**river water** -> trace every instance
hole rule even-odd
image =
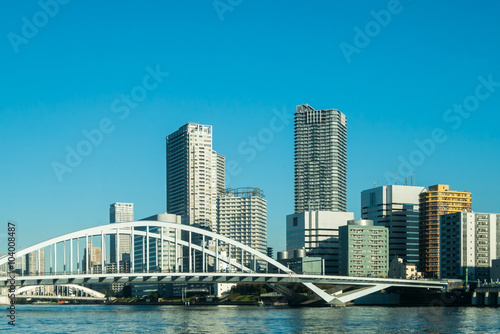
[[[495,333],[500,332],[500,308],[475,308],[471,307],[453,308],[421,307],[406,308],[402,307],[369,307],[323,308],[260,307],[250,306],[175,306],[109,305],[16,305],[16,327],[8,326],[6,316],[1,317],[0,331],[24,333]]]

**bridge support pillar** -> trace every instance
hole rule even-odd
[[[345,307],[346,303],[390,287],[390,285],[386,284],[376,284],[372,286],[366,286],[347,292],[335,295],[331,295],[321,289],[312,283],[302,283],[307,287],[314,293],[324,300],[327,303],[333,306],[340,307]]]

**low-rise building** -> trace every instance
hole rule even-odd
[[[278,262],[279,262],[297,274],[314,275],[320,275],[324,274],[324,260],[320,257],[307,257],[304,249],[287,252],[287,251],[282,252],[278,252]]]
[[[412,263],[407,263],[401,258],[396,257],[389,263],[389,271],[388,276],[389,278],[406,279],[414,279],[419,278],[422,276],[420,272],[417,271],[417,266]]]
[[[354,219],[354,213],[349,212],[311,211],[304,212],[288,215],[286,219],[286,248],[287,252],[304,249],[307,257],[319,257],[324,260],[325,274],[330,275],[337,275],[340,273],[339,264],[339,227],[346,225],[348,221]]]
[[[368,277],[378,277],[387,276],[388,272],[388,229],[382,226],[374,226],[373,221],[369,220],[350,220],[346,226],[339,226],[340,254],[340,269],[341,275],[347,276]]]

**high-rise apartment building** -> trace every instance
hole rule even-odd
[[[296,107],[295,120],[295,213],[307,211],[324,211],[345,212],[347,208],[347,124],[346,116],[337,109],[317,110],[308,105],[301,105]]]
[[[489,280],[491,276],[492,261],[500,257],[500,214],[463,212],[460,212],[441,216],[440,225],[441,235],[440,246],[441,250],[440,255],[441,277],[444,278],[465,279],[467,275],[470,280]]]
[[[215,152],[212,148],[212,126],[188,123],[166,137],[167,187],[167,212],[182,216],[186,223],[193,224],[212,229],[216,228],[216,207],[217,195],[225,186],[224,168],[225,164],[223,156]]]
[[[263,191],[257,188],[242,187],[244,188],[228,189],[223,193],[219,195],[217,209],[217,232],[221,235],[242,243],[264,254],[267,252],[267,202],[264,197]],[[241,250],[237,249],[234,253],[230,254],[230,256],[249,268],[253,268],[252,258],[251,254],[246,253],[242,255]],[[258,265],[264,266],[263,262]]]
[[[364,277],[371,276],[376,277],[387,276],[389,267],[388,256],[388,229],[382,226],[374,226],[373,221],[369,220],[352,220],[346,225],[339,227],[340,250],[340,269],[341,275],[348,276]]]
[[[383,226],[388,228],[389,236],[389,256],[391,260],[396,257],[401,258],[405,263],[419,265],[419,197],[421,193],[426,191],[425,187],[398,185],[392,185],[390,186],[383,186],[362,191],[361,196],[361,218],[374,221],[376,226]]]
[[[419,227],[420,237],[419,255],[420,266],[419,270],[426,276],[439,278],[440,266],[440,216],[446,214],[460,212],[471,211],[471,193],[463,191],[462,192],[449,190],[449,185],[440,185],[430,186],[427,192],[423,192],[419,195],[420,211]]]
[[[287,252],[304,249],[308,257],[319,257],[324,260],[325,274],[330,275],[337,275],[340,273],[339,264],[339,227],[347,224],[347,222],[354,219],[354,213],[348,212],[314,211],[303,212],[287,215],[286,222],[286,248]]]
[[[129,222],[134,221],[134,203],[114,203],[110,205],[110,223]],[[131,244],[130,235],[123,234],[119,236],[119,250],[118,248],[119,260],[116,259],[116,250],[117,242],[115,234],[110,236],[110,263],[116,263],[123,260],[123,254],[128,254],[127,257],[130,258]]]

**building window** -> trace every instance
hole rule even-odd
[[[293,217],[293,225],[294,227],[298,226],[298,217]]]

